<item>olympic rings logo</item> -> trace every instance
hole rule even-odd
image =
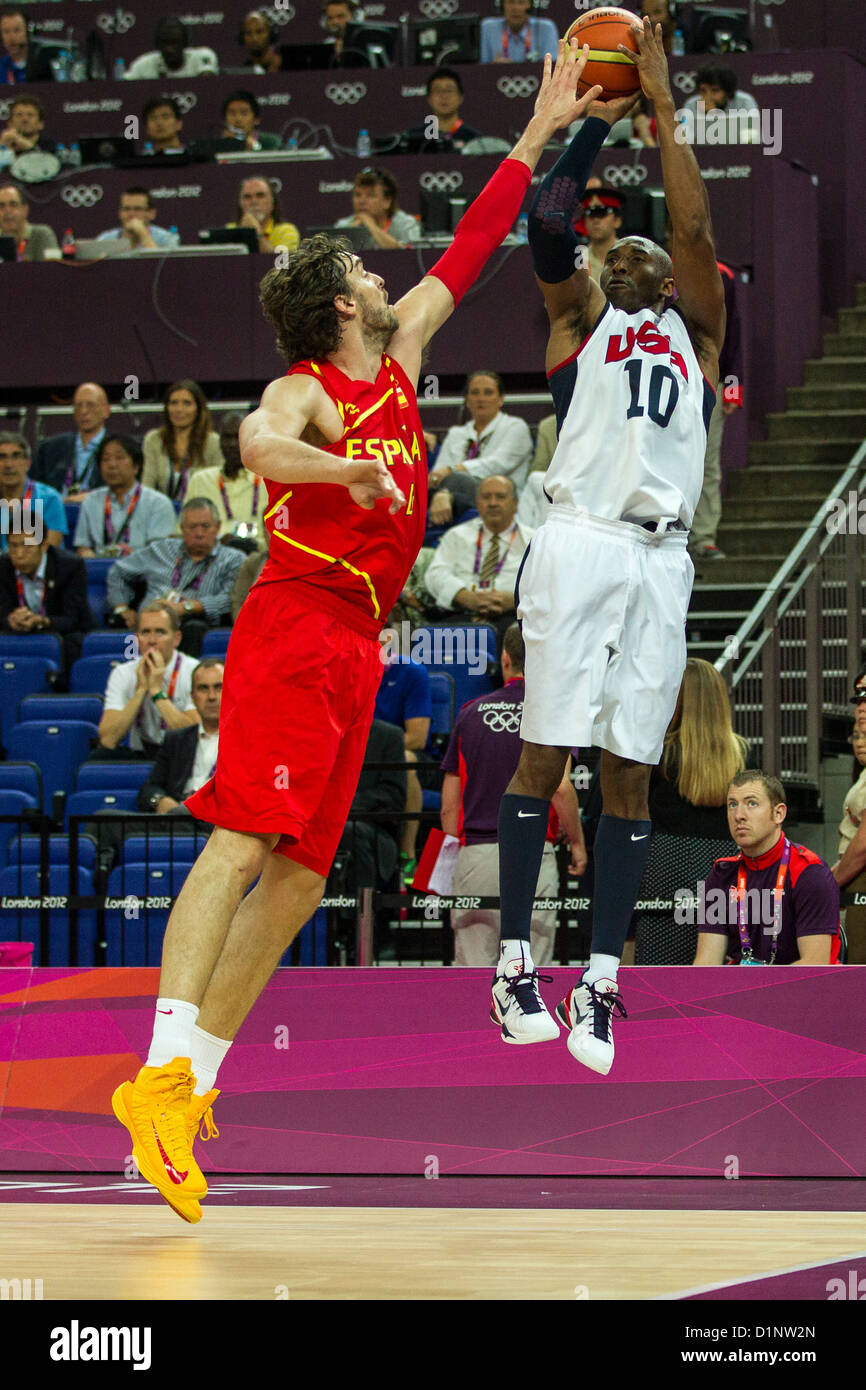
[[[518,706],[504,706],[486,711],[482,717],[484,724],[493,732],[519,733],[522,710],[522,704]]]
[[[336,105],[355,104],[366,95],[367,89],[363,82],[353,83],[332,83],[327,85],[325,89],[325,96]]]
[[[456,14],[460,0],[420,0],[418,8],[422,16],[428,19],[440,19]]]
[[[68,206],[76,208],[90,208],[103,198],[103,188],[99,185],[67,185],[63,188],[61,196],[63,200]]]
[[[497,81],[497,89],[505,97],[511,99],[528,97],[536,91],[539,85],[537,77],[533,76],[518,77],[504,76]]]
[[[5,121],[9,118],[11,107],[11,100],[2,100],[0,103],[0,120]]]
[[[123,34],[129,31],[135,24],[135,14],[118,9],[113,13],[102,13],[97,18],[97,25],[105,34]]]
[[[696,72],[678,72],[673,79],[674,83],[683,93],[690,93],[694,91],[696,86]]]
[[[419,186],[426,191],[454,192],[463,185],[463,176],[461,172],[455,171],[448,172],[428,171],[420,175]]]
[[[281,3],[276,4],[260,11],[273,25],[277,27],[294,19],[296,15],[295,7],[290,0],[285,0]]]
[[[274,192],[279,194],[283,188],[283,183],[281,179],[270,175],[267,180]]]
[[[182,114],[186,115],[197,105],[197,94],[190,92],[182,92],[169,94],[177,104]]]
[[[603,172],[604,183],[614,187],[633,187],[642,183],[647,177],[648,170],[643,165],[627,166],[609,165]]]

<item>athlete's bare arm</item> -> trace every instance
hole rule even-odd
[[[369,510],[380,496],[392,498],[391,511],[395,512],[405,505],[405,499],[384,463],[373,460],[348,461],[324,452],[323,446],[339,441],[345,430],[338,410],[320,383],[312,377],[300,374],[277,379],[265,389],[259,408],[242,422],[239,437],[243,464],[251,472],[275,481],[290,483],[328,483],[347,487],[356,502]]]
[[[724,340],[726,319],[723,287],[717,261],[707,194],[694,153],[688,143],[675,138],[676,120],[661,27],[644,18],[642,24],[633,26],[638,48],[636,61],[644,93],[654,104],[662,166],[664,191],[673,229],[672,256],[678,305],[684,316],[701,367],[713,386],[718,384],[718,356]]]
[[[506,158],[521,161],[532,173],[545,148],[556,132],[584,114],[602,89],[594,87],[579,100],[576,95],[577,84],[589,55],[588,44],[579,49],[575,39],[567,47],[561,39],[555,66],[548,54],[545,59],[543,76],[532,116],[521,138]],[[454,298],[446,286],[433,274],[429,274],[396,304],[400,327],[389,345],[388,351],[402,366],[412,381],[417,381],[423,349],[456,308]]]

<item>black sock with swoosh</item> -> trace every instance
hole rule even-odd
[[[648,857],[653,823],[648,820],[630,820],[603,814],[600,819],[594,842],[594,878],[592,951],[621,957]]]
[[[529,943],[533,902],[546,839],[550,806],[550,801],[526,796],[505,794],[500,804],[498,821],[501,915],[501,941],[522,939]]]

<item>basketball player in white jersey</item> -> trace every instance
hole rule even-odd
[[[595,842],[595,885],[590,963],[555,1012],[569,1030],[568,1049],[577,1060],[605,1075],[613,1063],[612,1013],[626,1014],[618,992],[617,971],[646,861],[652,828],[648,808],[649,771],[658,762],[685,666],[685,620],[694,572],[687,550],[688,531],[701,490],[707,426],[715,398],[726,314],[706,192],[693,151],[675,139],[675,110],[660,29],[646,18],[634,26],[641,88],[655,106],[665,194],[673,228],[672,260],[663,249],[643,237],[627,237],[613,244],[597,286],[583,267],[572,223],[593,162],[609,129],[606,109],[595,103],[575,140],[540,186],[530,214],[530,245],[550,321],[546,367],[557,412],[559,442],[543,484],[553,506],[530,544],[518,583],[518,610],[527,651],[521,763],[501,803],[499,822],[502,943],[490,1014],[509,1043],[530,1043],[558,1037],[558,1025],[541,1000],[529,948],[531,908],[552,798],[572,747],[600,746],[603,812]]]

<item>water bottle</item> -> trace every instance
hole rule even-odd
[[[289,138],[286,147],[288,151],[296,152],[298,149],[298,141],[296,135],[293,133]]]
[[[69,75],[69,79],[74,82],[81,82],[87,79],[87,66],[83,54],[77,44],[73,48],[70,55]]]
[[[144,143],[143,153],[146,155],[154,155],[154,150],[153,143],[149,140]]]
[[[369,133],[366,129],[361,129],[357,138],[356,153],[358,158],[362,159],[366,159],[370,158],[372,151],[372,145]]]
[[[123,57],[117,57],[114,62],[113,69],[113,75],[115,80],[123,80],[125,75],[125,62]]]
[[[71,168],[80,168],[82,161],[80,146],[76,143],[72,143],[69,148],[69,163]]]
[[[685,38],[682,28],[677,28],[674,33],[672,44],[672,56],[685,56]]]
[[[518,242],[522,244],[528,243],[528,215],[525,213],[521,213],[516,221],[515,232]]]
[[[57,60],[52,60],[51,65],[55,81],[69,81],[69,53],[64,49],[58,51]]]
[[[76,244],[74,235],[71,228],[67,228],[62,238],[61,245],[61,252],[63,260],[73,260],[76,256]]]
[[[172,225],[169,229],[169,235],[173,238],[172,244],[176,246],[180,245],[181,239],[176,225]]]
[[[56,145],[56,155],[62,167],[69,165],[69,152],[65,144],[58,142]]]

